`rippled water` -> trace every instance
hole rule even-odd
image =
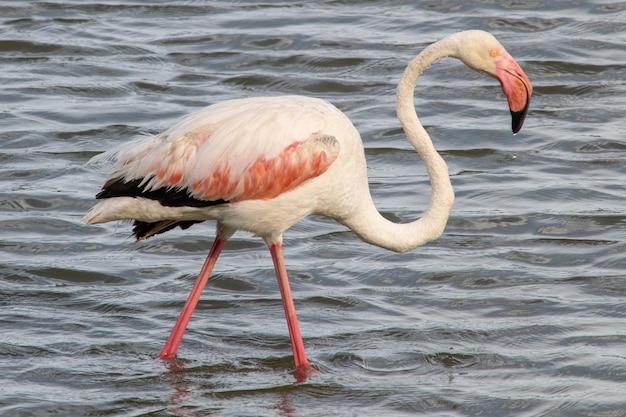
[[[626,297],[625,223],[626,2],[432,1],[219,2],[215,1],[102,2],[77,1],[13,1],[0,4],[0,70],[2,111],[0,115],[0,317],[3,332],[0,341],[0,414],[6,416],[363,416],[438,415],[445,416],[626,416]],[[204,294],[174,362],[164,363],[155,359],[178,314],[213,239],[211,223],[133,244],[126,223],[86,227],[80,223],[105,175],[84,165],[91,156],[141,134],[161,132],[185,114],[220,100],[279,93],[302,94],[326,98],[344,110],[363,134],[372,189],[378,208],[388,217],[406,221],[417,217],[427,204],[429,185],[422,166],[395,120],[395,85],[409,59],[426,45],[453,32],[471,27],[493,32],[523,67],[536,87],[530,113],[521,134],[510,136],[508,110],[496,81],[479,76],[451,59],[437,63],[420,80],[415,104],[449,167],[457,198],[446,232],[438,241],[403,255],[366,245],[343,227],[324,218],[307,218],[285,234],[285,254],[309,359],[323,374],[303,384],[294,384],[291,352],[271,260],[260,239],[239,232],[229,243]]]

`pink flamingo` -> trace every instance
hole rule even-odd
[[[139,241],[179,226],[183,229],[206,220],[217,220],[216,238],[173,330],[159,356],[164,359],[174,358],[191,316],[225,242],[238,230],[250,231],[263,238],[271,253],[285,311],[298,380],[304,380],[315,371],[307,359],[298,324],[282,252],[282,233],[301,219],[311,214],[327,216],[350,228],[365,242],[398,252],[408,251],[435,239],[442,234],[453,204],[454,196],[446,164],[435,149],[429,136],[420,123],[414,109],[413,95],[418,76],[433,62],[444,57],[457,58],[476,71],[497,78],[508,100],[514,134],[520,130],[527,113],[532,87],[523,70],[491,34],[481,31],[466,31],[451,35],[429,46],[410,62],[398,86],[397,113],[408,139],[425,163],[432,187],[430,206],[422,217],[408,224],[395,224],[381,216],[374,205],[369,192],[364,151],[359,133],[347,117],[334,106],[323,100],[298,96],[261,97],[227,101],[207,107],[187,117],[162,134],[135,142],[104,154],[104,158],[117,161],[112,172],[96,198],[101,200],[85,216],[84,221],[89,224],[128,219],[134,220],[133,234]]]

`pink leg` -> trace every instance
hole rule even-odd
[[[171,333],[162,350],[159,355],[159,359],[172,359],[176,357],[176,353],[185,331],[203,290],[215,265],[216,261],[226,242],[226,239],[216,238],[197,278],[193,288],[183,308]]]
[[[271,253],[275,268],[287,322],[292,348],[296,370],[295,374],[298,382],[306,381],[308,376],[312,374],[318,373],[315,369],[311,367],[307,359],[299,327],[289,283],[283,256],[282,247],[281,243],[274,243],[269,248]]]

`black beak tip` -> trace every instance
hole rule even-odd
[[[521,129],[523,125],[525,119],[526,113],[526,111],[515,112],[511,111],[512,123],[512,131],[514,134],[518,133]]]
[[[518,133],[522,127],[529,109],[530,97],[527,96],[526,104],[521,111],[511,111],[512,123],[512,130],[513,134]]]

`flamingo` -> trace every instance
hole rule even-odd
[[[294,375],[301,381],[318,372],[308,362],[300,332],[282,251],[283,232],[307,215],[327,216],[350,228],[363,241],[392,251],[405,252],[438,238],[443,232],[454,201],[454,195],[445,161],[438,153],[416,114],[413,101],[414,89],[419,76],[429,65],[443,57],[454,57],[480,73],[498,78],[510,108],[513,134],[520,130],[528,110],[532,87],[528,77],[495,37],[485,31],[471,30],[453,34],[428,46],[409,63],[397,88],[397,116],[409,140],[425,164],[432,188],[430,205],[422,217],[410,223],[398,224],[385,219],[376,209],[369,191],[364,151],[360,135],[347,116],[330,103],[319,99],[300,96],[280,96],[234,99],[209,106],[188,116],[163,133],[135,141],[95,157],[114,162],[112,170],[96,199],[101,200],[82,218],[88,225],[119,220],[134,220],[132,234],[139,241],[177,227],[184,229],[207,220],[216,220],[216,237],[189,296],[171,333],[159,355],[164,360],[175,358],[181,340],[205,285],[227,240],[238,230],[251,232],[264,240],[271,254],[283,303],[295,365]]]

